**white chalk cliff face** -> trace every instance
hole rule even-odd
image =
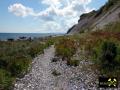
[[[80,21],[79,19],[78,24],[74,25],[73,27],[69,29],[67,33],[70,34],[74,34],[82,32],[82,31],[95,30],[99,28],[100,29],[104,28],[104,26],[110,23],[114,23],[115,22],[120,21],[120,2],[119,0],[115,0],[117,1],[112,5],[106,10],[105,11],[106,6],[107,5],[105,5],[97,11],[93,11],[89,13],[81,15],[80,17]],[[112,1],[114,0],[110,0]]]

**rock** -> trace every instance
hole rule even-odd
[[[60,59],[58,57],[54,57],[54,59],[53,57],[51,61],[54,62],[56,62]]]

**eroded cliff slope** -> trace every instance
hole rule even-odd
[[[91,31],[104,28],[106,24],[107,26],[109,23],[113,23],[119,21],[120,21],[120,0],[109,0],[107,3],[98,10],[97,11],[93,10],[92,12],[84,14],[81,15],[79,21],[78,19],[78,24],[74,25],[73,27],[68,30],[67,34],[73,34],[80,33],[84,32]]]

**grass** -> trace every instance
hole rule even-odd
[[[0,90],[8,90],[8,87],[10,90],[11,86],[12,82],[13,82],[14,78],[12,78],[9,72],[3,69],[0,69]]]
[[[35,39],[37,40],[29,41],[30,40],[22,41],[0,41],[0,90],[11,90],[12,85],[16,78],[16,77],[20,77],[24,76],[24,75],[27,71],[29,66],[31,63],[33,58],[37,56],[39,54],[40,54],[44,53],[44,49],[48,47],[54,43],[54,39],[52,38],[48,38],[50,39],[46,39],[42,41]]]

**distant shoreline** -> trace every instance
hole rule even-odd
[[[58,33],[0,33],[0,41],[7,41],[9,39],[17,40],[21,38],[23,38],[23,40],[26,39],[31,38],[32,39],[41,38],[48,37],[52,37],[64,35],[66,34]]]

